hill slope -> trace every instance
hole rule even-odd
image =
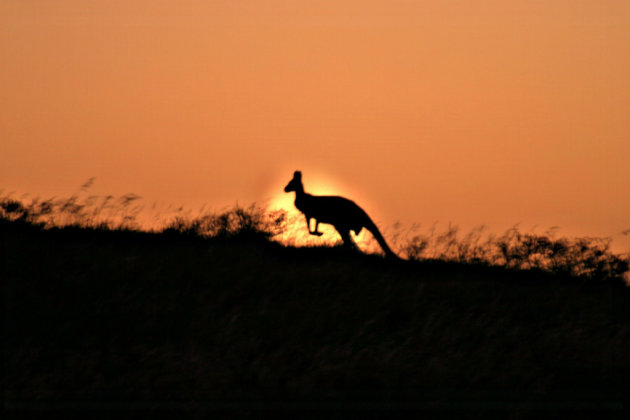
[[[524,401],[536,407],[586,407],[620,411],[630,388],[630,292],[617,284],[584,282],[540,272],[432,262],[392,262],[335,248],[287,248],[258,238],[204,239],[175,235],[73,228],[47,230],[7,224],[0,235],[4,312],[4,407],[21,410],[71,402],[79,407],[100,407],[115,402],[123,407],[177,407],[181,404],[202,409],[246,407],[334,407],[412,407],[444,409],[454,407],[521,407]]]

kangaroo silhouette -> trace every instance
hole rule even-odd
[[[295,207],[305,215],[308,230],[311,235],[320,236],[324,233],[318,231],[319,223],[332,224],[342,238],[344,245],[354,248],[357,248],[350,235],[350,231],[354,231],[357,236],[364,227],[371,232],[385,253],[387,257],[399,258],[389,247],[384,238],[377,227],[364,210],[351,200],[338,196],[317,196],[306,193],[302,182],[302,175],[300,171],[295,171],[293,177],[284,189],[285,193],[295,191]],[[311,219],[315,219],[315,229],[311,231]]]

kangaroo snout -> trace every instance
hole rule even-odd
[[[299,171],[295,171],[293,177],[289,183],[288,183],[284,189],[285,192],[298,191],[299,189],[303,189],[301,181],[301,172]]]

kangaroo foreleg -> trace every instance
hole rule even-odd
[[[309,232],[309,234],[317,236],[321,236],[323,233],[318,231],[319,222],[316,218],[315,221],[315,227],[314,231],[311,231],[310,229],[310,225],[311,225],[310,221],[312,218],[307,217],[307,228]]]
[[[313,235],[320,236],[324,234],[318,230],[319,224],[319,222],[316,218],[315,220],[315,228],[314,232],[310,233]]]

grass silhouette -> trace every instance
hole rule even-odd
[[[611,253],[605,240],[555,238],[511,231],[496,237],[483,237],[481,230],[459,238],[457,230],[400,239],[400,252],[411,260],[395,262],[334,246],[295,248],[272,240],[286,228],[286,214],[249,206],[195,216],[175,215],[158,228],[142,229],[136,219],[139,209],[137,196],[99,198],[76,195],[66,199],[20,201],[6,196],[0,200],[0,246],[4,304],[4,407],[15,412],[72,406],[87,412],[117,404],[124,409],[181,408],[203,411],[253,412],[268,407],[286,413],[308,410],[334,412],[370,406],[375,411],[404,407],[418,411],[467,410],[503,410],[535,415],[539,410],[570,411],[580,407],[599,412],[621,414],[630,388],[630,291],[621,278],[628,269],[628,258]]]
[[[225,239],[233,237],[269,240],[280,237],[286,232],[289,224],[299,224],[303,222],[300,217],[290,220],[284,210],[268,211],[254,204],[246,207],[236,206],[230,209],[193,216],[180,211],[160,223],[149,228],[143,227],[137,219],[144,206],[138,204],[140,197],[134,194],[127,194],[117,198],[112,196],[98,197],[93,195],[81,198],[80,192],[86,192],[93,183],[92,177],[80,187],[79,192],[67,198],[42,200],[36,198],[27,203],[7,196],[0,198],[0,223],[44,229],[57,229],[84,228],[101,230],[147,232],[169,236],[184,236],[205,239]],[[542,234],[524,233],[513,227],[501,235],[484,234],[484,227],[479,227],[461,237],[458,228],[450,224],[446,231],[438,233],[433,229],[427,234],[408,234],[401,238],[401,231],[395,232],[393,240],[400,254],[413,261],[437,261],[494,266],[520,270],[540,270],[556,274],[566,275],[577,279],[622,282],[630,267],[630,254],[625,255],[613,253],[610,248],[610,239],[588,237],[576,238],[556,237],[554,228]],[[293,234],[300,231],[291,226]]]

